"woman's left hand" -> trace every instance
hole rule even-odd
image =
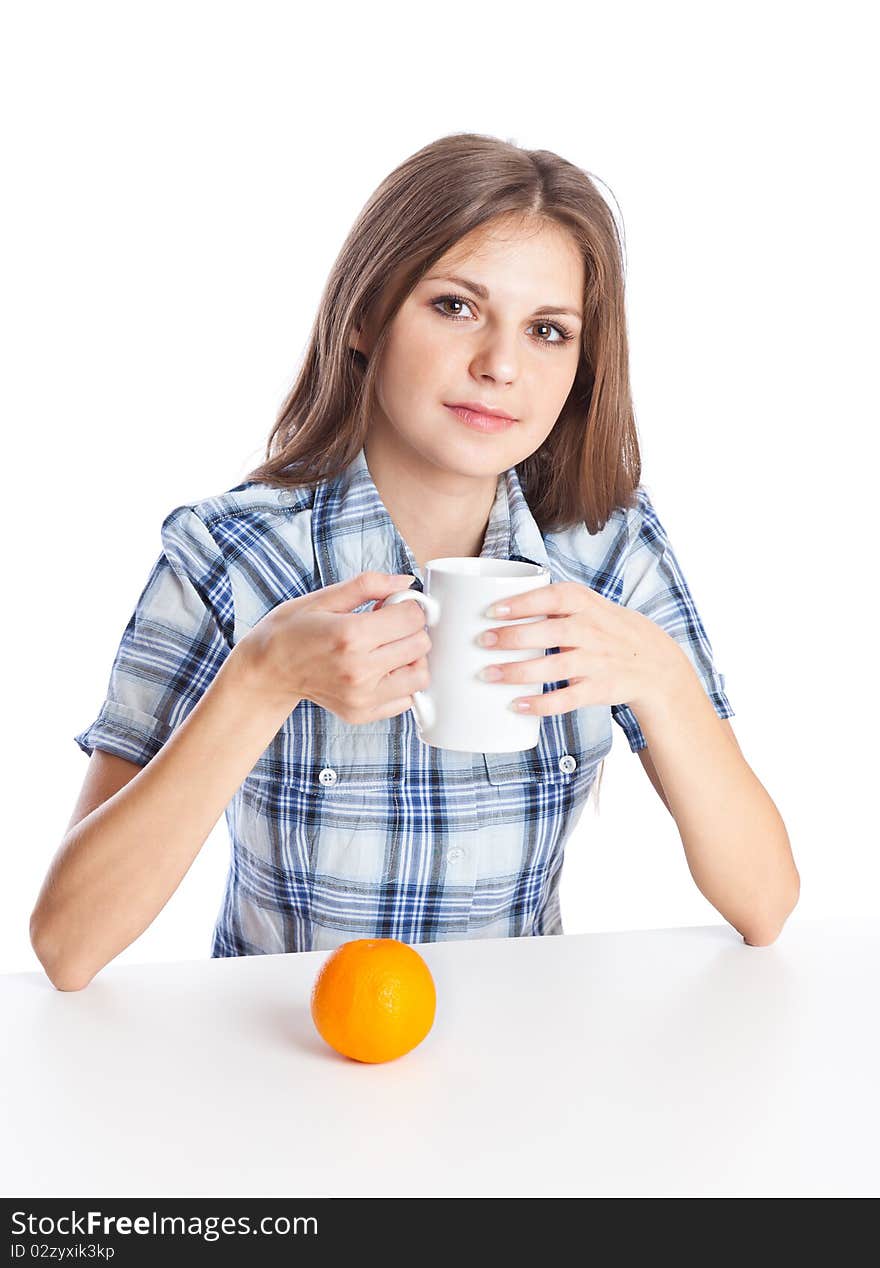
[[[673,690],[689,661],[677,643],[658,625],[639,612],[613,602],[578,582],[557,582],[501,601],[509,607],[509,612],[487,611],[489,619],[503,621],[488,632],[498,636],[491,651],[561,648],[558,654],[493,665],[500,672],[494,680],[508,684],[534,684],[567,680],[570,686],[522,698],[532,714],[546,716],[565,713],[582,706],[624,704],[636,710]],[[545,616],[546,620],[505,627],[503,622]],[[485,633],[478,641],[484,646]]]

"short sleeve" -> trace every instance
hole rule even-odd
[[[621,603],[640,612],[662,627],[680,646],[688,657],[719,717],[724,719],[735,715],[727,696],[725,678],[715,667],[712,648],[692,595],[664,528],[644,487],[639,486],[637,506],[629,512],[631,523],[627,553],[624,564]],[[632,752],[647,747],[647,742],[633,711],[627,705],[612,705],[612,717],[624,730]]]
[[[98,748],[145,766],[195,706],[213,680],[233,646],[234,602],[224,557],[207,526],[191,507],[178,507],[165,518],[161,531],[163,551],[153,567],[121,638],[111,670],[105,698],[95,721],[73,739],[87,755]]]

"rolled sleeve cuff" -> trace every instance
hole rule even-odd
[[[647,741],[632,710],[627,705],[614,705],[611,710],[613,719],[622,727],[633,753],[647,747]],[[702,682],[709,698],[719,718],[723,719],[735,716],[734,711],[726,694],[724,675],[715,674],[710,685]]]
[[[156,755],[172,733],[172,728],[150,715],[112,700],[105,700],[97,717],[87,729],[73,737],[83,752],[89,755],[97,748],[144,766]]]

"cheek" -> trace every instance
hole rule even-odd
[[[386,393],[402,400],[411,399],[413,388],[449,385],[449,369],[454,363],[454,347],[427,322],[412,321],[403,329],[393,332],[385,351],[382,375]]]
[[[566,348],[547,352],[548,359],[552,356],[555,360],[548,374],[548,382],[552,382],[555,390],[563,395],[567,396],[576,379],[580,358],[579,348],[571,348],[567,345]]]
[[[519,379],[524,397],[532,404],[534,419],[542,418],[548,426],[551,419],[556,419],[570,393],[576,377],[578,362],[576,357],[569,359],[565,351],[548,349],[536,351],[533,357],[523,359],[519,367]]]
[[[564,405],[575,382],[578,366],[578,360],[576,356],[569,358],[565,352],[547,351],[546,360],[556,356],[557,360],[538,377],[537,382],[539,391],[547,409],[547,413],[557,417]]]

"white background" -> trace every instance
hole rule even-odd
[[[867,4],[697,4],[470,4],[301,7],[290,4],[80,3],[7,7],[0,42],[3,132],[2,401],[5,434],[3,611],[5,832],[0,910],[0,971],[40,968],[28,941],[28,918],[89,761],[72,740],[97,715],[120,636],[160,549],[159,526],[169,510],[235,486],[256,463],[298,365],[327,273],[357,212],[386,173],[426,142],[453,131],[479,131],[564,155],[609,186],[625,227],[632,380],[646,484],[692,589],[737,715],[732,722],[745,756],[785,818],[803,885],[795,918],[874,914],[880,869],[873,802],[878,694],[874,594],[877,321],[876,102]],[[590,804],[567,848],[562,898],[566,932],[723,923],[692,882],[675,825],[617,727],[596,813]],[[171,901],[118,962],[207,957],[229,859],[222,818]]]

